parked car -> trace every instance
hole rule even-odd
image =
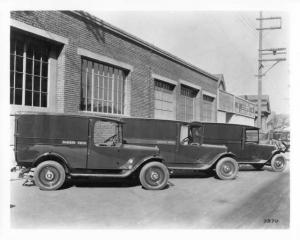
[[[203,148],[208,149],[210,146],[212,150],[218,146],[226,146],[226,150],[232,160],[240,165],[243,164],[251,164],[254,168],[259,169],[266,165],[270,165],[274,171],[283,171],[286,166],[286,158],[282,155],[287,149],[279,145],[263,144],[259,144],[259,129],[252,126],[233,124],[195,122],[189,123],[179,122],[168,120],[143,119],[137,118],[126,118],[124,128],[124,139],[129,143],[137,143],[149,146],[157,145],[161,151],[161,156],[167,159],[167,165],[169,169],[175,168],[178,164],[182,166],[189,161],[192,169],[196,168],[195,163],[204,164],[203,169],[211,168],[215,170],[218,176],[222,178],[218,164],[211,164],[211,157],[204,157],[206,153],[201,153]],[[176,134],[180,141],[170,144],[171,139],[176,139]]]
[[[268,132],[267,135],[269,142],[279,145],[283,145],[286,149],[286,151],[289,151],[290,145],[290,131],[288,130],[273,130]]]
[[[139,133],[138,144],[134,144],[127,139],[123,140],[123,123],[121,119],[83,115],[54,114],[38,113],[15,114],[15,158],[18,165],[29,170],[34,170],[34,181],[39,188],[45,190],[55,190],[60,188],[68,177],[72,178],[81,177],[108,177],[125,178],[129,176],[138,176],[143,188],[154,190],[166,188],[169,177],[169,172],[173,169],[190,169],[205,170],[214,167],[220,179],[232,179],[236,177],[238,168],[234,155],[224,145],[200,144],[190,141],[190,137],[197,139],[199,133],[194,130],[189,134],[190,124],[173,121],[158,122],[150,120],[146,126],[142,124],[136,126]],[[131,131],[136,132],[135,126],[130,124],[126,129],[127,134]],[[153,139],[148,139],[150,134]]]

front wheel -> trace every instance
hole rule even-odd
[[[224,159],[219,160],[216,166],[216,173],[219,179],[224,180],[228,180],[235,179],[237,175],[238,171],[238,164],[235,159],[228,157],[222,158]]]
[[[65,175],[65,170],[63,166],[57,162],[53,161],[46,161],[41,163],[37,166],[37,167],[34,174],[34,180],[36,185],[42,190],[56,190],[58,189],[62,186],[65,181],[66,173]]]
[[[169,177],[169,173],[167,167],[163,164],[159,162],[150,162],[143,166],[140,172],[139,178],[142,185],[145,189],[150,190],[160,190],[166,187]]]
[[[273,157],[271,161],[271,166],[273,170],[273,171],[278,172],[283,172],[286,167],[287,163],[285,157],[281,154],[277,154],[274,156]]]

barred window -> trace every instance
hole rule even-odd
[[[174,92],[175,85],[174,85],[155,79],[155,88],[154,109],[154,114],[155,118],[168,119],[175,119],[175,99],[173,94]]]
[[[194,120],[195,110],[195,99],[197,95],[198,92],[199,91],[190,87],[181,85],[181,95],[179,103],[179,119],[183,121],[190,121]]]
[[[155,79],[155,90],[162,91],[169,93],[173,91],[175,86],[175,85],[170,84],[166,82],[165,82]]]
[[[41,107],[47,107],[48,87],[48,63],[50,47],[48,44],[42,41],[20,35],[14,35],[11,37],[10,48],[10,104],[30,106]]]
[[[214,103],[215,98],[207,95],[203,95],[202,115],[202,121],[209,122],[213,122],[214,120],[214,111],[215,113],[214,106],[215,106]]]
[[[85,59],[82,59],[82,69],[81,92],[81,104],[80,108],[84,111],[97,112],[112,114],[124,114],[124,88],[125,74],[124,70],[111,66]]]

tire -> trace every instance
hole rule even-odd
[[[169,172],[166,166],[163,164],[159,162],[151,162],[144,165],[141,170],[139,176],[140,181],[143,187],[148,190],[160,190],[165,188],[168,182],[169,178]]]
[[[286,168],[287,162],[285,158],[282,154],[277,154],[275,155],[274,155],[271,161],[271,166],[273,171],[278,172],[282,172]]]
[[[252,166],[257,170],[261,170],[264,166],[264,164],[253,164]]]
[[[42,190],[49,190],[47,191],[55,190],[59,189],[63,184],[65,181],[66,175],[64,167],[59,163],[54,161],[47,161],[40,163],[37,167],[34,174],[34,179],[36,186],[37,186]]]
[[[239,167],[238,164],[235,159],[229,157],[225,157],[218,161],[217,165],[216,166],[216,173],[219,179],[224,180],[231,180],[236,178],[238,171]]]

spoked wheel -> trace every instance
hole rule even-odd
[[[253,164],[252,166],[257,170],[261,170],[264,166],[264,164]]]
[[[65,181],[65,171],[62,165],[54,161],[47,161],[40,163],[37,167],[34,174],[34,180],[36,185],[42,190],[56,190],[60,188],[63,184]]]
[[[152,190],[159,190],[163,189],[167,185],[169,177],[169,173],[167,167],[163,164],[159,162],[150,162],[143,166],[143,168],[141,169],[139,178],[142,185],[145,189]]]
[[[277,154],[274,156],[273,157],[271,161],[271,166],[273,170],[273,171],[278,172],[283,172],[286,167],[286,163],[287,165],[285,157],[281,154]]]
[[[216,173],[218,177],[219,178],[223,180],[230,180],[236,178],[238,171],[238,165],[237,163],[234,159],[229,157],[222,158],[224,159],[219,160],[216,166]]]

